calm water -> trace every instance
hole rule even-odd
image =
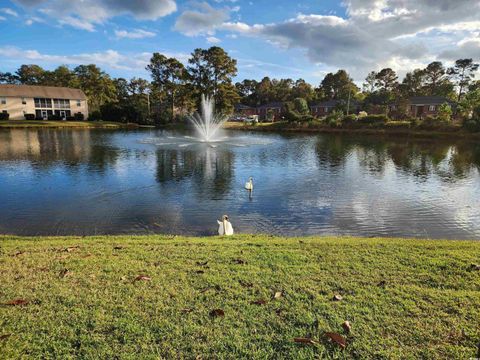
[[[73,130],[0,130],[0,232],[25,235],[44,234],[69,234],[166,233],[204,235],[216,233],[216,219],[225,213],[229,214],[236,231],[248,233],[269,233],[285,235],[340,234],[371,236],[406,236],[440,238],[480,238],[480,144],[333,135],[292,135],[229,133],[230,137],[249,136],[257,138],[259,144],[246,147],[159,147],[144,140],[173,134],[155,130],[129,131]],[[255,187],[252,198],[242,187],[250,175],[254,177]]]

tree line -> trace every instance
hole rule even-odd
[[[37,65],[23,65],[14,73],[0,72],[0,83],[73,87],[82,89],[88,97],[90,112],[93,119],[160,123],[172,121],[192,112],[197,108],[201,93],[214,97],[217,110],[226,113],[231,113],[237,103],[254,106],[272,102],[296,102],[304,107],[305,102],[309,103],[330,100],[350,100],[362,102],[367,110],[384,107],[394,101],[401,101],[412,96],[439,95],[461,103],[460,108],[466,114],[480,104],[480,81],[475,81],[475,74],[480,65],[471,59],[458,59],[451,68],[435,60],[422,69],[416,69],[407,73],[401,81],[393,69],[386,68],[368,73],[361,89],[357,86],[347,71],[343,69],[327,74],[317,86],[313,86],[302,79],[273,79],[266,77],[260,80],[246,79],[234,84],[233,80],[237,73],[237,62],[222,47],[214,46],[208,49],[195,49],[185,64],[175,58],[158,53],[153,54],[146,68],[152,79],[133,78],[129,80],[122,78],[113,78],[94,64],[77,66],[71,69],[63,64],[50,72]]]

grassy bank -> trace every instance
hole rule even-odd
[[[30,121],[18,120],[14,120],[10,121],[0,121],[0,128],[109,128],[113,129],[118,128],[136,128],[140,126],[138,124],[130,123],[129,124],[114,122],[106,122],[100,121],[96,122],[90,121],[50,121],[34,120]]]
[[[223,127],[227,129],[253,131],[278,132],[292,132],[315,133],[347,133],[371,135],[400,136],[407,136],[423,138],[455,138],[480,139],[480,133],[472,133],[465,130],[460,127],[453,127],[448,130],[424,130],[413,128],[395,126],[395,123],[382,127],[367,127],[333,128],[324,124],[316,122],[296,125],[286,122],[264,123],[259,123],[255,125],[246,125],[240,122],[227,122]]]
[[[480,340],[480,271],[471,265],[480,260],[480,241],[431,241],[394,239],[320,238],[291,239],[246,235],[229,238],[191,238],[160,236],[126,237],[30,238],[0,237],[0,338],[0,352],[2,358],[184,358],[247,358],[304,359],[311,358],[406,359],[468,358],[477,356],[477,347]],[[326,336],[328,332],[338,333],[347,341],[344,349]],[[341,327],[346,319],[351,323],[350,333]],[[293,338],[311,338],[302,342],[295,342]],[[342,295],[342,300],[333,301],[334,295]]]

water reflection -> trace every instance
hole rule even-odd
[[[480,144],[461,142],[331,135],[290,135],[260,134],[271,144],[246,147],[212,148],[208,147],[162,148],[141,142],[146,138],[167,135],[157,131],[129,131],[22,129],[0,130],[0,233],[32,234],[154,233],[214,234],[215,218],[228,212],[240,232],[265,232],[286,235],[321,234],[412,236],[444,238],[480,238],[480,211],[477,204],[480,199]],[[242,187],[249,176],[255,179],[255,192],[252,198]]]

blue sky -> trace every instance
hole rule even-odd
[[[114,77],[149,77],[144,68],[153,51],[176,57],[185,62],[190,52],[197,47],[221,46],[238,60],[238,80],[246,78],[260,79],[265,76],[276,77],[304,78],[313,84],[318,84],[326,73],[341,68],[347,69],[357,81],[361,82],[368,72],[387,66],[394,68],[400,75],[414,68],[423,66],[434,60],[444,61],[447,65],[457,58],[468,56],[480,61],[480,1],[473,0],[346,0],[342,2],[329,0],[306,1],[276,0],[208,0],[204,1],[154,0],[131,1],[127,0],[0,0],[0,71],[13,71],[25,63],[35,63],[49,69],[65,63],[71,67],[81,63],[95,63]]]

